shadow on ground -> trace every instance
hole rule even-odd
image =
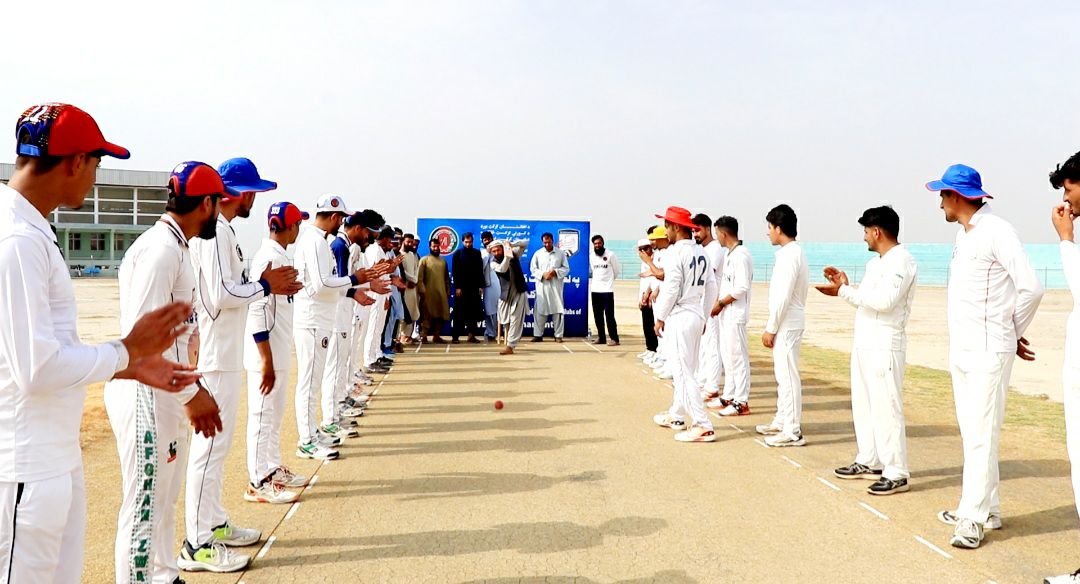
[[[512,494],[545,490],[564,483],[588,483],[606,480],[606,473],[595,470],[560,476],[547,476],[528,473],[503,473],[471,472],[426,474],[412,478],[388,480],[319,481],[320,489],[304,495],[305,500],[316,499],[325,492],[327,497],[337,497],[344,493],[361,497],[378,496],[396,497],[402,501]]]
[[[532,576],[530,577],[515,577],[477,580],[471,580],[460,584],[599,584],[599,581],[587,577],[577,576]],[[695,584],[699,582],[690,577],[682,570],[663,570],[651,576],[616,581],[614,584]]]

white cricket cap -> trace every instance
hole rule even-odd
[[[651,247],[651,241],[647,238],[643,238],[638,240],[637,245],[638,248],[645,247]]]
[[[341,213],[347,215],[352,215],[353,213],[346,205],[345,201],[341,196],[332,194],[325,194],[318,199],[315,209],[315,213]]]

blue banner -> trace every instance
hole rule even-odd
[[[483,231],[490,231],[496,240],[529,240],[527,250],[521,259],[521,265],[529,284],[530,309],[535,297],[535,281],[531,276],[529,267],[533,254],[543,247],[540,235],[551,232],[555,241],[555,246],[568,254],[569,273],[564,282],[565,334],[569,337],[586,337],[588,326],[588,286],[590,239],[590,224],[586,221],[553,221],[486,219],[453,219],[421,218],[417,220],[418,255],[428,255],[428,242],[433,238],[438,239],[442,256],[452,271],[452,253],[461,247],[461,235],[470,231],[474,238],[474,247],[481,248],[480,236]],[[531,314],[526,318],[524,336],[532,335],[533,318]],[[553,327],[549,321],[548,330]]]

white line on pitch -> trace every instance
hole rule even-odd
[[[885,515],[868,504],[864,502],[859,502],[859,505],[879,518],[886,521],[890,519]]]
[[[575,353],[565,344],[563,344],[562,347],[567,351],[572,354]]]
[[[791,464],[796,468],[802,468],[802,465],[794,460],[793,460],[786,456],[782,455],[781,458],[782,458]]]
[[[267,553],[272,545],[276,541],[277,537],[273,535],[268,538],[266,543],[259,552],[256,557],[256,559],[262,559]]]
[[[915,540],[931,549],[931,550],[948,559],[953,559],[953,557],[949,554],[935,545],[920,536],[914,536]]]
[[[671,389],[673,390],[675,389],[673,384],[671,383],[667,383],[666,385]]]
[[[758,439],[755,438],[754,441],[755,442],[761,446],[767,448],[768,448],[768,445],[763,442],[762,440]]]
[[[305,490],[311,490],[317,481],[319,476],[318,474],[317,474],[312,477],[307,486]]]
[[[818,481],[832,489],[839,492],[841,489],[837,486],[825,479],[821,477],[816,477]]]
[[[284,519],[287,521],[292,518],[300,506],[300,502],[294,502]]]
[[[729,424],[730,427],[741,433],[745,433],[746,432],[734,424]],[[718,417],[720,417],[719,414]]]
[[[580,341],[584,344],[593,350],[599,353],[600,353],[604,352],[602,351],[593,345],[585,341]]]
[[[641,369],[642,373],[646,375],[651,375],[651,371],[650,371],[646,369]]]
[[[422,343],[419,343],[414,353],[419,353],[422,347]]]
[[[450,346],[446,344],[445,353],[449,353],[450,351]]]

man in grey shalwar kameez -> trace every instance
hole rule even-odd
[[[527,241],[514,243],[494,241],[488,246],[492,256],[491,266],[500,287],[500,297],[498,309],[498,318],[503,327],[507,342],[506,347],[499,353],[504,355],[513,354],[516,346],[522,335],[525,317],[528,312],[528,294],[527,281],[520,264],[520,259],[527,245]]]

